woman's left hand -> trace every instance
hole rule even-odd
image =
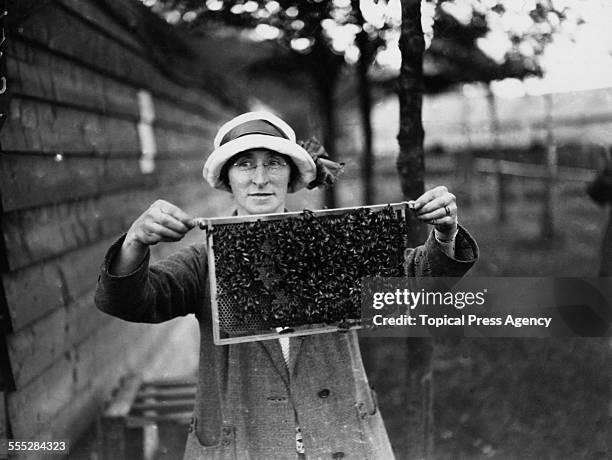
[[[450,239],[455,233],[457,229],[457,207],[455,195],[449,192],[445,186],[438,186],[426,192],[414,201],[409,201],[407,206],[415,212],[418,219],[432,225],[442,234]]]

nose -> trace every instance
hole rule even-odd
[[[267,168],[265,167],[263,163],[258,163],[253,173],[252,178],[253,183],[259,186],[266,185],[269,181],[269,176]]]

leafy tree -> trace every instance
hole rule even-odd
[[[491,87],[492,81],[510,77],[522,79],[528,76],[542,76],[541,60],[547,46],[553,42],[556,35],[562,32],[564,24],[573,13],[566,7],[562,9],[556,8],[554,0],[537,0],[531,9],[519,9],[516,2],[501,0],[492,5],[480,0],[450,0],[439,3],[438,11],[446,10],[446,14],[441,16],[440,40],[432,42],[432,51],[448,61],[448,56],[457,56],[464,61],[461,72],[454,71],[455,78],[461,81],[473,81],[482,82],[487,85],[491,131],[494,137],[493,147],[499,160],[503,160],[503,155],[499,145],[499,122],[495,97]],[[554,234],[552,208],[554,179],[553,174],[556,157],[556,152],[552,135],[552,125],[549,130],[547,161],[550,172],[544,198],[542,220],[542,237],[551,238]],[[506,52],[496,60],[480,52],[471,52],[467,50],[479,50],[478,42],[485,46],[482,42],[491,33],[493,28],[497,28],[497,41],[503,41],[504,33],[507,44]],[[506,181],[499,161],[498,184],[498,221],[503,222],[507,221],[506,202]],[[462,15],[456,8],[456,15],[450,14],[457,5],[463,8],[463,23],[457,17]],[[580,24],[580,18],[572,18],[573,23]],[[466,57],[472,60],[473,64],[469,66]]]
[[[335,157],[335,141],[337,134],[336,108],[334,97],[345,61],[342,49],[338,47],[331,32],[335,28],[354,26],[358,19],[353,13],[350,0],[342,1],[312,0],[308,1],[288,0],[269,1],[261,0],[237,1],[219,0],[205,2],[194,0],[161,0],[151,3],[158,13],[185,26],[195,29],[232,26],[263,31],[281,46],[285,53],[258,62],[251,70],[260,74],[264,73],[278,77],[293,75],[300,71],[305,72],[313,83],[317,97],[316,104],[319,108],[319,116],[322,121],[322,140],[331,158]],[[326,189],[327,206],[336,207],[336,201],[333,189]]]

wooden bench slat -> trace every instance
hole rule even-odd
[[[117,394],[113,396],[111,404],[106,409],[104,412],[104,418],[113,417],[125,417],[130,412],[141,384],[141,378],[133,374],[127,376],[120,384],[119,390]]]
[[[192,409],[194,402],[193,398],[169,401],[143,402],[137,402],[131,405],[131,414],[140,412],[153,411],[158,413],[162,413],[176,411],[188,411]]]
[[[164,387],[164,389],[143,388],[137,395],[137,400],[151,399],[156,400],[170,400],[186,398],[195,396],[196,392],[196,386],[195,383],[188,386],[174,386]]]

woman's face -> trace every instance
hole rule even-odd
[[[287,191],[290,178],[291,169],[284,156],[266,149],[252,149],[241,154],[231,165],[228,172],[229,183],[239,215],[252,214],[279,213],[284,211]]]

